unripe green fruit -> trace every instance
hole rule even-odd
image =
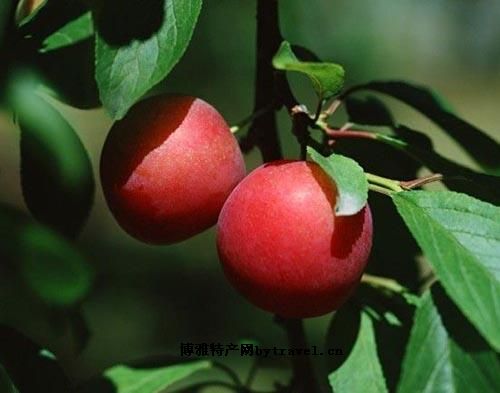
[[[145,100],[135,105],[123,119],[114,124],[106,140],[102,154],[100,167],[103,190],[110,209],[118,222],[129,234],[142,241],[155,244],[167,244],[184,240],[214,225],[225,201],[232,190],[245,175],[245,165],[237,142],[223,118],[212,106],[200,99],[186,96],[157,96]]]
[[[345,302],[359,283],[370,253],[372,242],[372,218],[368,204],[354,216],[335,216],[336,186],[328,176],[317,164],[303,161],[276,161],[262,166],[251,173],[237,186],[226,201],[218,220],[217,243],[219,255],[227,278],[246,298],[259,307],[286,318],[301,318],[318,316],[335,310]]]

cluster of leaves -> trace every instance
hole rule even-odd
[[[0,362],[4,367],[0,366],[0,386],[3,393],[17,393],[43,391],[54,393],[65,393],[76,391],[82,393],[89,392],[109,392],[150,393],[159,392],[166,388],[198,371],[208,369],[213,366],[209,361],[201,360],[168,365],[158,366],[137,364],[133,365],[117,365],[104,371],[103,375],[76,388],[72,384],[51,352],[41,347],[20,333],[10,328],[0,326],[0,341],[2,348],[0,355]]]
[[[467,391],[470,386],[481,391],[497,391],[500,385],[498,353],[500,346],[498,299],[500,295],[499,263],[500,259],[500,208],[491,203],[499,204],[500,145],[485,133],[458,117],[432,91],[400,81],[371,82],[343,91],[339,98],[345,102],[351,123],[389,128],[394,134],[373,133],[373,141],[384,143],[407,154],[428,168],[444,174],[444,183],[453,190],[463,191],[469,194],[447,191],[405,191],[400,189],[389,193],[396,208],[431,265],[439,283],[426,290],[418,301],[410,336],[406,345],[403,367],[397,378],[386,382],[378,353],[375,323],[393,323],[394,321],[371,312],[369,301],[353,307],[355,311],[344,308],[334,317],[335,333],[357,326],[359,330],[353,341],[351,351],[346,361],[330,374],[330,383],[336,392],[371,391],[385,392],[390,389],[400,392],[427,391]],[[423,133],[398,124],[383,102],[373,96],[363,101],[351,96],[361,90],[368,90],[389,95],[402,101],[416,109],[433,121],[461,145],[486,173],[479,173],[444,158],[434,151],[429,138]],[[340,203],[337,214],[356,214],[366,203],[370,182],[385,185],[365,172],[353,159],[334,153],[326,157],[310,147],[308,153],[339,185]],[[343,72],[330,63],[304,63],[294,56],[290,44],[284,43],[274,58],[274,66],[278,69],[305,73],[312,81],[321,103],[326,94],[337,95],[342,85]],[[406,303],[414,304],[413,298],[406,298]],[[469,195],[481,197],[482,201]],[[358,371],[362,363],[363,371]]]
[[[134,103],[166,76],[183,54],[190,40],[201,6],[201,0],[177,0],[146,2],[126,1],[87,1],[46,0],[35,2],[1,0],[0,5],[0,46],[3,64],[0,69],[1,102],[12,109],[21,131],[21,175],[23,195],[33,219],[7,205],[0,205],[0,259],[11,275],[49,309],[65,315],[83,347],[89,334],[84,322],[78,312],[79,305],[91,289],[93,273],[85,258],[73,243],[84,225],[92,205],[95,187],[93,172],[88,154],[74,129],[52,104],[52,97],[78,108],[87,109],[103,104],[114,119],[120,119]],[[12,329],[2,326],[0,333],[0,391],[21,393],[38,391],[67,392],[74,388],[51,354]],[[157,392],[198,370],[211,367],[208,361],[169,366],[141,368],[117,366],[105,371],[97,386],[88,391]],[[22,15],[22,7],[28,7],[29,15]],[[128,22],[139,21],[132,27]]]
[[[21,131],[21,178],[24,199],[32,215],[42,226],[19,214],[14,216],[10,207],[2,206],[0,210],[3,237],[2,242],[5,258],[24,279],[29,289],[51,306],[73,306],[83,299],[91,285],[92,275],[86,261],[71,243],[80,232],[92,207],[95,185],[90,159],[77,133],[52,104],[51,96],[78,108],[100,107],[102,101],[114,119],[121,118],[131,106],[158,82],[164,78],[183,54],[191,37],[201,6],[201,0],[193,1],[177,0],[142,3],[133,1],[119,2],[91,2],[55,0],[33,1],[1,1],[0,37],[1,49],[5,55],[0,73],[2,100],[12,110]],[[128,20],[138,20],[137,25],[129,26]],[[53,271],[60,272],[60,277],[54,276]],[[157,23],[151,23],[153,14]],[[33,4],[38,5],[34,10],[30,8]],[[29,15],[22,15],[26,8]],[[122,9],[117,16],[115,9]]]
[[[413,296],[400,287],[382,286],[376,289],[387,297],[380,301],[374,301],[380,293],[361,296],[334,315],[331,329],[336,347],[348,348],[345,358],[331,367],[330,382],[335,392],[381,391],[468,391],[471,386],[480,392],[500,391],[500,368],[496,352],[500,351],[500,319],[497,301],[500,294],[499,260],[500,252],[500,183],[500,146],[484,132],[460,118],[434,92],[400,81],[373,82],[344,90],[344,69],[336,64],[300,59],[289,43],[283,42],[272,63],[278,72],[298,72],[308,76],[318,96],[318,116],[326,100],[336,98],[344,103],[352,123],[376,128],[371,143],[380,144],[406,155],[421,165],[444,175],[444,183],[451,191],[440,192],[391,190],[390,198],[432,267],[438,281],[420,297]],[[45,0],[37,10],[17,23],[13,23],[16,0],[1,0],[0,5],[0,49],[8,55],[0,71],[2,100],[13,109],[21,130],[21,161],[23,194],[28,207],[36,221],[6,206],[0,206],[0,259],[7,262],[33,294],[48,304],[73,312],[91,287],[92,273],[84,258],[72,243],[84,224],[93,201],[94,181],[88,155],[74,130],[44,95],[48,94],[78,108],[88,108],[103,104],[114,119],[121,119],[130,107],[168,74],[183,54],[189,42],[201,9],[201,0],[135,1],[87,1]],[[64,392],[73,389],[51,354],[10,329],[4,327],[0,333],[0,385],[3,391],[25,393],[45,387],[47,391]],[[214,366],[209,360],[158,367],[116,366],[104,372],[100,379],[82,387],[82,391],[103,391],[155,393],[196,372]],[[436,152],[427,134],[399,124],[382,101],[373,96],[356,98],[360,90],[389,95],[413,107],[441,128],[458,143],[484,171],[478,172],[447,159]],[[338,214],[353,215],[365,205],[373,179],[355,159],[338,154],[326,155],[310,147],[308,153],[339,184],[340,196]],[[378,345],[383,334],[396,337],[395,348]],[[386,353],[392,351],[404,359],[402,366],[392,364]],[[325,127],[320,117],[312,116],[311,129]]]

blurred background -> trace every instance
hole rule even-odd
[[[145,245],[131,238],[116,224],[107,207],[98,183],[94,206],[78,245],[97,272],[93,290],[81,307],[91,333],[90,341],[82,353],[78,354],[75,335],[68,322],[7,280],[0,277],[0,322],[14,326],[55,352],[69,374],[79,379],[88,377],[115,363],[162,353],[179,354],[180,342],[236,343],[243,339],[254,340],[265,346],[286,346],[285,333],[273,321],[273,316],[251,306],[231,288],[224,278],[217,257],[213,229],[177,245],[162,247]],[[500,3],[496,0],[436,0],[424,2],[413,0],[315,0],[311,1],[287,0],[281,2],[281,19],[283,35],[288,41],[311,49],[323,59],[341,64],[346,68],[348,85],[379,79],[403,79],[432,87],[444,96],[457,113],[495,138],[500,140]],[[255,28],[255,1],[207,0],[190,46],[184,57],[169,76],[155,91],[178,92],[202,97],[220,110],[230,124],[238,122],[252,111],[253,95]],[[403,283],[413,288],[414,280],[405,273],[418,271],[418,264],[408,255],[413,253],[418,261],[418,251],[397,218],[386,212],[387,203],[372,196],[375,213],[376,247],[371,268],[377,274],[394,272]],[[0,200],[24,209],[19,176],[19,133],[9,113],[0,113]],[[103,143],[112,122],[103,109],[82,111],[57,103],[63,114],[76,129],[91,157],[97,183],[99,157]],[[384,99],[403,123],[425,131],[432,139],[438,152],[471,168],[478,169],[444,133],[411,109],[392,100]],[[395,170],[391,157],[378,149],[370,159],[384,164],[373,167],[383,176],[409,176],[420,169],[410,162]],[[324,337],[331,315],[306,321],[311,342],[324,348]],[[256,386],[265,386],[270,379],[288,378],[287,359],[272,359],[265,365],[270,368]],[[280,129],[285,155],[291,158],[298,156],[298,147],[289,132],[290,126],[286,113],[280,113]],[[306,78],[291,76],[291,83],[301,101],[314,108],[314,97]],[[383,254],[384,244],[402,236],[401,253]],[[247,156],[248,169],[260,164],[258,151]],[[242,373],[249,366],[249,360],[236,358],[232,360]],[[337,125],[347,120],[342,112],[336,118]]]

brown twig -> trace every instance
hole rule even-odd
[[[279,13],[278,0],[257,0],[257,55],[255,89],[255,98],[254,113],[272,104],[276,110],[284,105],[290,112],[298,103],[292,93],[285,74],[281,72],[275,72],[272,66],[272,58],[277,51],[282,41],[279,25]],[[282,158],[281,149],[278,136],[275,111],[270,111],[254,119],[250,127],[246,140],[246,150],[254,146],[258,147],[265,162]],[[293,379],[294,385],[303,388],[295,392],[308,392],[315,393],[319,391],[309,357],[293,357],[292,362],[294,376]],[[302,347],[306,342],[305,333],[303,329],[301,320],[283,321],[291,346]]]
[[[325,134],[334,139],[347,138],[354,138],[373,139],[377,139],[376,134],[366,131],[354,130],[348,129],[350,130],[334,129],[327,126],[321,127]]]
[[[437,174],[432,174],[428,176],[416,179],[409,181],[400,181],[399,184],[402,188],[406,190],[410,190],[436,181],[440,181],[443,179],[443,175],[439,173],[435,173]]]

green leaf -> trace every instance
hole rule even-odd
[[[204,370],[211,367],[210,361],[198,361],[183,364],[151,369],[145,369],[133,368],[123,365],[119,365],[107,370],[104,374],[107,378],[114,386],[117,393],[157,393],[198,371]]]
[[[402,372],[397,391],[401,393],[426,392],[442,392],[457,393],[470,391],[485,392],[500,392],[500,364],[496,355],[482,340],[478,333],[469,327],[469,323],[446,297],[434,284],[432,291],[428,291],[423,295],[422,302],[416,313],[410,339],[407,346]]]
[[[493,139],[478,128],[474,126],[452,113],[448,105],[432,91],[426,88],[399,81],[383,81],[381,82],[373,82],[351,88],[347,94],[361,90],[372,90],[389,95],[402,101],[416,109],[426,116],[439,126],[458,142],[479,165],[486,171],[493,174],[500,174],[500,144]]]
[[[34,92],[37,85],[25,76],[18,76],[12,83],[9,92],[9,99],[18,117],[21,130],[21,169],[23,194],[27,205],[34,217],[44,224],[72,238],[79,233],[85,222],[93,202],[94,186],[93,172],[88,154],[78,136],[66,120],[49,104]]]
[[[58,30],[46,38],[43,42],[41,52],[46,52],[74,44],[89,38],[93,35],[94,31],[91,13],[87,12],[76,19],[69,22]]]
[[[82,299],[90,288],[90,271],[83,258],[73,250],[69,244],[56,237],[51,233],[39,227],[24,228],[20,243],[26,248],[20,254],[23,262],[21,268],[22,273],[29,286],[44,300],[48,303],[63,306],[73,304]]]
[[[500,266],[498,262],[500,254],[500,208],[473,198],[467,195],[447,191],[441,192],[412,191],[393,194],[393,200],[399,212],[432,266],[447,292],[462,311],[496,350],[500,349],[500,310],[497,305],[500,294]]]
[[[130,42],[115,44],[107,42],[98,29],[96,45],[96,78],[100,92],[101,100],[113,118],[118,119],[122,118],[133,104],[155,85],[165,78],[184,53],[192,36],[202,4],[202,0],[170,0],[164,2],[163,19],[158,30],[145,39],[138,39],[134,37]],[[109,16],[114,18],[114,13]]]
[[[302,62],[295,55],[289,42],[284,41],[272,60],[274,68],[285,71],[292,71],[302,73],[309,77],[317,94],[320,99],[325,99],[338,94],[343,89],[345,73],[343,67],[337,64],[321,62]]]
[[[339,368],[329,375],[329,383],[336,393],[358,393],[371,392],[375,393],[388,391],[378,356],[373,323],[368,313],[362,312],[359,333],[353,348],[345,362]]]
[[[339,196],[336,208],[336,215],[353,215],[360,211],[366,204],[368,195],[368,182],[365,174],[363,170],[356,161],[344,156],[335,154],[325,157],[309,146],[307,152],[313,160],[335,181]]]
[[[89,291],[92,279],[92,273],[84,258],[67,242],[53,231],[49,230],[33,221],[21,213],[9,207],[0,205],[0,260],[13,264],[26,284],[37,296],[50,305],[59,306],[68,306],[79,302]]]

